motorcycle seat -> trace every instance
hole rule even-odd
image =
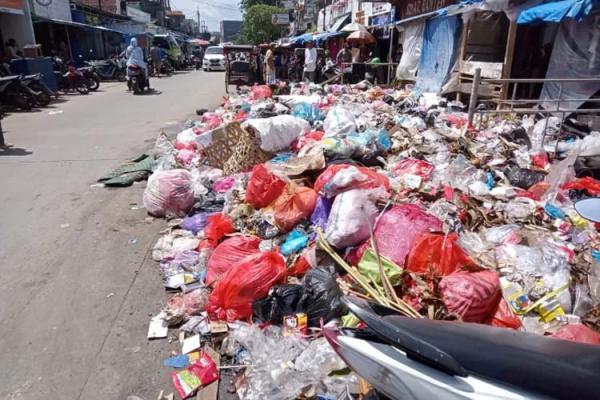
[[[589,345],[479,324],[429,320],[425,319],[411,319],[396,315],[387,315],[381,319],[403,332],[407,332],[417,338],[439,349],[452,357],[470,374],[526,389],[534,393],[557,398],[596,398],[600,392],[600,346]]]

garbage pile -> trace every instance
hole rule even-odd
[[[168,330],[181,332],[182,352],[164,362],[174,369],[173,382],[182,399],[211,386],[227,370],[240,399],[339,398],[340,393],[361,393],[360,379],[347,368],[320,334],[322,326],[356,326],[359,322],[345,307],[341,296],[351,295],[369,299],[409,317],[469,322],[600,344],[600,243],[596,225],[579,216],[573,206],[577,199],[600,194],[600,182],[590,176],[577,178],[575,170],[584,158],[600,154],[600,133],[592,132],[582,137],[566,132],[555,119],[511,118],[484,121],[478,130],[469,125],[462,104],[438,98],[420,98],[410,92],[362,85],[293,86],[289,95],[273,96],[269,87],[255,86],[251,91],[225,99],[221,108],[205,113],[171,141],[161,134],[154,149],[155,166],[142,199],[149,214],[169,219],[169,228],[158,240],[151,255],[160,264],[164,285],[171,294],[163,310],[150,321],[149,338],[167,337]]]

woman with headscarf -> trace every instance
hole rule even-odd
[[[130,42],[130,46],[127,47],[125,55],[126,55],[127,61],[126,65],[128,66],[133,65],[137,65],[143,69],[145,74],[146,79],[148,79],[148,71],[146,62],[144,61],[144,57],[143,50],[138,45],[136,38],[132,38]]]

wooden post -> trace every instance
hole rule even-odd
[[[392,63],[393,45],[394,33],[395,29],[395,25],[392,24],[392,26],[390,34],[390,42],[387,63],[388,61],[388,69],[387,84],[390,85],[391,81],[391,71],[393,67],[390,63]]]
[[[468,112],[468,121],[470,126],[474,125],[473,124],[473,120],[475,109],[477,106],[478,96],[478,92],[481,76],[481,68],[477,68],[476,67],[472,85],[470,98]]]
[[[470,20],[466,22],[468,23],[463,24],[463,27],[461,39],[461,44],[458,62],[458,84],[459,90],[457,91],[456,98],[457,101],[461,101],[460,100],[461,91],[460,93],[461,76],[463,65],[464,58],[466,47],[468,36]]]
[[[507,39],[505,54],[502,71],[502,78],[506,79],[510,78],[514,55],[514,51],[516,39],[517,27],[518,27],[516,21],[510,21]],[[502,86],[501,93],[501,100],[505,100],[507,98],[508,90],[508,83],[504,82]]]

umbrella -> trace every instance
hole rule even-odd
[[[363,32],[367,32],[367,28],[365,26],[358,23],[350,23],[342,28],[341,31],[346,32],[356,32],[358,31]]]
[[[357,31],[355,32],[354,32],[348,36],[347,41],[352,42],[358,43],[371,44],[376,42],[376,38],[373,35],[366,31]]]
[[[208,45],[211,43],[205,40],[199,39],[192,39],[188,41],[191,43],[195,43],[196,45],[203,46]]]

